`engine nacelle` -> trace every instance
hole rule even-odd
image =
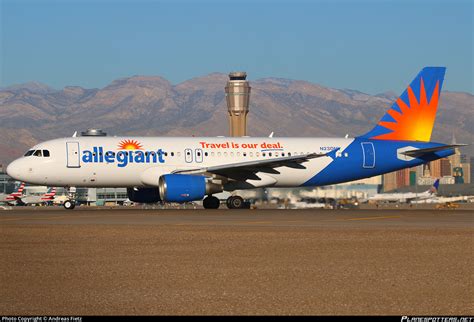
[[[159,191],[161,199],[168,202],[178,202],[180,203],[190,201],[201,200],[207,195],[224,191],[222,185],[215,184],[209,181],[205,176],[173,174],[169,174],[159,177]]]
[[[161,199],[159,193],[158,188],[137,188],[136,190],[133,188],[127,188],[127,191],[128,197],[131,201],[139,203],[155,203],[161,201]]]

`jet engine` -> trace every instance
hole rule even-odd
[[[178,202],[180,203],[189,201],[200,200],[204,198],[204,196],[224,191],[222,185],[212,183],[206,176],[173,174],[169,174],[159,177],[159,193],[162,200],[169,202]]]
[[[127,188],[127,191],[128,197],[131,201],[139,203],[155,203],[161,201],[160,196],[158,190],[158,188]]]

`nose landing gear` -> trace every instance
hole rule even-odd
[[[67,189],[68,199],[63,203],[63,207],[68,210],[71,210],[75,208],[76,189],[75,187],[70,187]]]
[[[71,210],[75,208],[75,202],[70,200],[66,200],[63,204],[63,207],[66,209]]]

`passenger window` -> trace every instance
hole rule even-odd
[[[49,150],[43,150],[43,156],[46,157],[50,157],[50,153]]]
[[[41,150],[37,150],[32,154],[35,156],[41,157],[42,155],[42,154]]]

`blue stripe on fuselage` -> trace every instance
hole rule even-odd
[[[366,139],[360,137],[355,139],[346,149],[337,153],[330,164],[320,172],[302,185],[305,186],[319,186],[351,181],[370,177],[402,169],[412,167],[454,154],[454,149],[449,149],[428,154],[418,158],[408,161],[402,160],[397,157],[397,150],[406,147],[411,147],[421,149],[435,147],[445,145],[440,143],[430,142],[402,141],[374,140]],[[364,160],[362,143],[371,142],[375,150],[375,166],[372,168],[363,168]]]

